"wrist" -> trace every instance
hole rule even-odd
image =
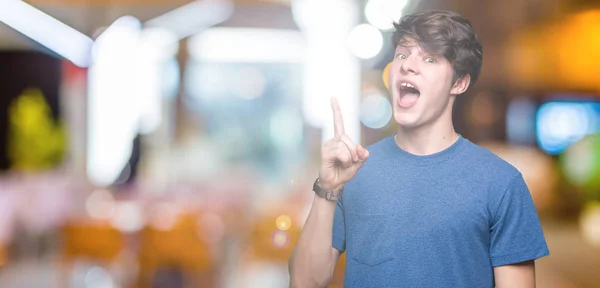
[[[339,184],[321,183],[321,179],[318,177],[313,185],[313,190],[316,194],[316,195],[329,201],[337,202],[340,198],[343,191],[343,185]]]
[[[344,185],[345,184],[339,184],[326,182],[324,181],[319,177],[318,182],[317,180],[317,185],[321,188],[325,190],[336,192],[340,192],[343,189]]]

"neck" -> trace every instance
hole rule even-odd
[[[451,146],[459,137],[457,133],[455,132],[452,121],[451,104],[450,109],[446,109],[435,121],[416,127],[409,128],[400,126],[398,127],[398,131],[394,138],[395,141],[398,146],[409,153],[422,156],[434,154],[443,150]]]

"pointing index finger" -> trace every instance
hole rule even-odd
[[[338,101],[335,97],[331,97],[331,105],[333,113],[334,119],[334,126],[335,136],[337,136],[345,134],[343,120],[341,112]]]

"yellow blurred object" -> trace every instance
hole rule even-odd
[[[291,227],[292,223],[291,219],[289,216],[285,215],[280,215],[276,220],[276,225],[279,230],[285,231],[289,229]]]
[[[386,88],[389,88],[389,73],[392,62],[391,62],[387,64],[383,71],[382,75],[382,79],[384,84]]]
[[[554,73],[554,81],[565,84],[565,89],[586,89],[600,91],[600,84],[597,78],[600,73],[600,57],[596,56],[600,48],[600,10],[590,10],[575,15],[559,27],[558,31],[552,33],[555,45],[555,55],[558,62],[558,69]]]
[[[548,38],[550,28],[546,27],[532,27],[519,33],[515,33],[510,40],[506,49],[504,57],[506,58],[507,71],[512,71],[508,75],[510,82],[524,89],[534,89],[537,87],[543,87],[548,84],[553,85],[552,78],[553,73],[556,69],[554,60],[552,56],[553,50],[548,47],[543,50],[544,46],[551,42]]]
[[[588,10],[542,26],[533,26],[514,34],[510,40],[506,50],[506,59],[510,80],[516,87],[523,89],[560,90],[593,91],[600,92],[600,82],[597,81],[597,77],[600,73],[600,58],[595,55],[600,51],[600,10]]]
[[[250,242],[252,253],[252,258],[256,260],[287,263],[298,238],[299,238],[302,229],[297,225],[290,225],[288,229],[284,230],[280,229],[277,224],[279,222],[273,220],[278,218],[281,213],[270,213],[267,215],[259,218],[258,223],[252,228]],[[298,221],[294,221],[290,216],[286,216],[290,218],[290,222],[300,222]]]
[[[50,108],[46,102],[42,93],[39,89],[27,89],[11,103],[9,110],[10,121],[8,143],[8,155],[12,163],[12,168],[27,171],[33,171],[48,168],[58,164],[62,160],[66,150],[66,141],[63,129],[59,123],[54,123],[52,117]]]

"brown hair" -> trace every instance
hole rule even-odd
[[[452,65],[454,72],[453,83],[460,78],[468,74],[471,76],[470,85],[475,83],[480,73],[482,64],[482,46],[469,21],[457,13],[449,11],[436,10],[432,10],[404,16],[398,22],[393,24],[396,29],[392,37],[393,45],[402,45],[409,37],[408,41],[413,40],[421,47],[430,53],[444,56]]]

